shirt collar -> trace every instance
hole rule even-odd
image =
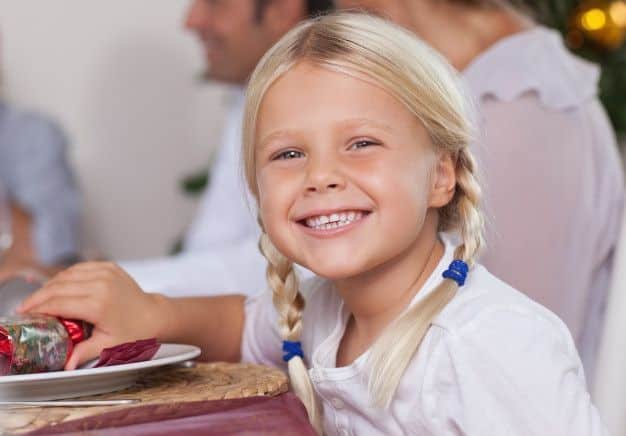
[[[596,65],[572,55],[563,44],[561,36],[557,32],[541,26],[537,26],[530,29],[502,39],[480,55],[464,70],[463,74],[475,98],[479,100],[486,96],[491,96],[504,101],[511,101],[528,92],[536,92],[544,105],[557,109],[564,109],[578,106],[583,102],[596,96],[600,70]]]

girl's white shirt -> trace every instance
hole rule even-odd
[[[593,436],[607,434],[587,391],[583,369],[570,333],[558,317],[489,273],[483,266],[476,265],[470,271],[466,282],[457,295],[436,318],[411,362],[387,411],[371,406],[367,388],[368,372],[367,351],[348,366],[336,368],[336,355],[349,315],[340,297],[329,280],[317,277],[305,281],[300,288],[307,303],[304,311],[302,344],[311,379],[323,406],[325,433],[331,435],[448,435]],[[286,368],[282,358],[282,342],[277,326],[277,314],[272,303],[271,291],[247,298],[245,306],[245,325],[242,346],[242,359],[246,361]],[[445,253],[421,290],[416,294],[411,305],[423,299],[442,279],[442,274],[453,259],[454,246],[448,236],[440,235],[445,244]]]

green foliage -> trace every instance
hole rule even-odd
[[[198,196],[204,192],[207,187],[209,183],[209,168],[203,168],[203,169],[187,176],[182,179],[181,184],[182,191],[191,196]]]
[[[210,168],[206,167],[184,177],[180,182],[180,188],[184,194],[190,197],[198,197],[207,189],[211,179]],[[174,242],[170,248],[169,255],[175,255],[181,253],[184,247],[184,236],[180,235]]]

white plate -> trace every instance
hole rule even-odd
[[[145,371],[161,366],[178,363],[193,359],[199,356],[201,352],[199,348],[191,345],[171,344],[163,344],[153,358],[148,361],[98,368],[90,368],[95,362],[86,365],[82,368],[70,371],[61,371],[35,374],[0,376],[0,401],[40,401],[70,398],[116,391],[131,386]]]

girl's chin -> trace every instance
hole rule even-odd
[[[363,272],[363,269],[358,267],[354,265],[321,265],[317,264],[315,268],[307,267],[317,275],[332,281],[344,280],[358,276],[359,274]]]

